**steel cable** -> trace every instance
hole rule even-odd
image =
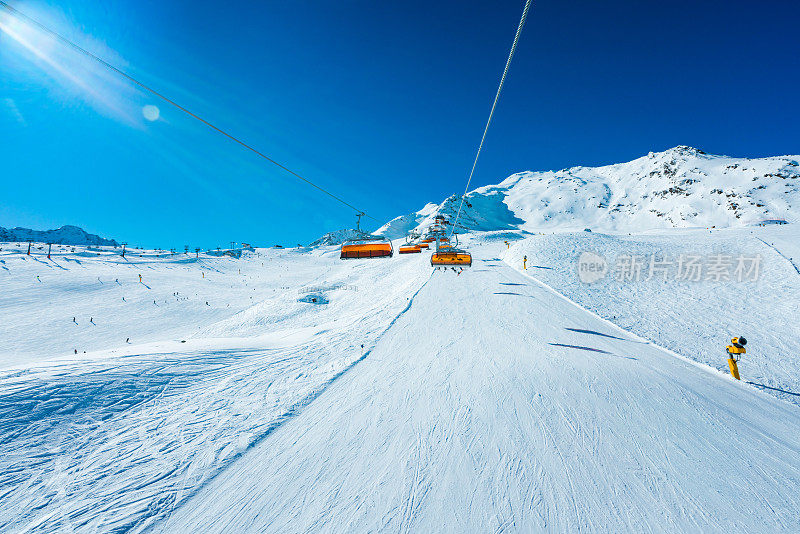
[[[450,236],[452,237],[457,225],[466,195],[468,191],[478,160],[482,150],[487,133],[493,117],[494,112],[507,76],[512,59],[517,47],[522,30],[533,0],[526,0],[522,15],[509,54],[491,109],[475,158],[469,175],[466,187],[461,199],[455,220],[453,222]]]

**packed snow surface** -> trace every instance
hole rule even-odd
[[[726,372],[728,368],[724,348],[733,336],[743,336],[748,340],[747,353],[740,363],[740,370],[753,385],[800,406],[800,381],[796,372],[800,365],[800,232],[795,226],[736,229],[658,231],[633,236],[592,233],[543,233],[515,241],[501,257],[520,269],[527,255],[527,272],[593,312],[633,332],[687,357]],[[594,283],[583,283],[578,273],[579,257],[586,252],[601,255],[608,263],[608,274]],[[696,258],[701,268],[694,275],[679,277],[679,262],[687,263]],[[634,258],[641,270],[635,278],[625,279],[622,267]],[[749,276],[737,276],[740,258],[743,269],[755,268]],[[714,272],[714,265],[721,265],[722,269]]]
[[[475,265],[466,271],[431,270],[427,254],[341,262],[337,246],[246,252],[239,258],[143,253],[122,257],[112,250],[66,250],[48,260],[44,251],[0,250],[0,531],[85,532],[511,531],[800,532],[800,409],[791,400],[800,390],[796,364],[797,237],[793,226],[684,231],[615,236],[581,232],[545,235],[519,229],[513,210],[489,196],[484,202],[497,210],[472,219],[493,229],[462,236]],[[589,285],[577,283],[576,258],[587,249],[614,259],[622,254],[713,252],[715,247],[734,253],[763,253],[763,271],[757,281],[685,284],[604,280]],[[735,334],[750,338],[739,383],[727,375],[723,345]]]

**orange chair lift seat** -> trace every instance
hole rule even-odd
[[[447,250],[440,250],[431,255],[431,266],[472,266],[472,255],[462,250],[451,249]]]
[[[418,245],[414,245],[408,244],[410,245],[404,245],[399,247],[398,252],[401,254],[417,253],[421,253],[421,247]]]
[[[371,242],[367,241],[365,242],[355,242],[342,245],[340,259],[357,259],[366,258],[389,257],[393,256],[393,250],[391,242],[387,241],[379,241]]]

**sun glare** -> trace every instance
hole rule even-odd
[[[33,61],[50,77],[66,88],[78,91],[78,95],[99,111],[111,112],[114,117],[130,124],[136,124],[131,115],[130,105],[125,103],[120,94],[121,84],[70,50],[66,50],[52,37],[10,14],[2,13],[0,17],[0,31],[9,37],[33,56]]]

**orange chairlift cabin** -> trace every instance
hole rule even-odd
[[[361,230],[360,225],[360,220],[364,213],[357,213],[357,226],[356,231],[359,236],[341,245],[340,259],[358,259],[388,257],[393,256],[393,249],[391,241],[382,236],[369,234]]]
[[[436,250],[431,257],[431,265],[435,267],[442,266],[451,266],[470,267],[472,264],[472,257],[470,253],[465,250],[458,248],[457,234],[453,234],[455,237],[455,246],[437,239],[437,246]]]
[[[419,238],[418,234],[412,231],[407,235],[405,245],[400,246],[398,250],[399,254],[406,254],[421,253],[421,248],[419,244],[414,241]]]
[[[405,244],[399,247],[398,252],[402,254],[421,253],[421,248],[419,245],[411,243],[413,244]]]

